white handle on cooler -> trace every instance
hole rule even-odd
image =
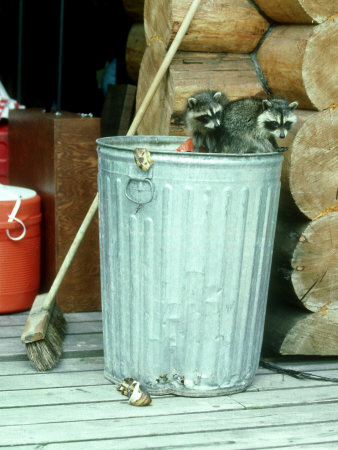
[[[9,231],[7,228],[6,233],[7,235],[11,240],[16,241],[23,239],[26,233],[26,228],[24,223],[19,219],[16,216],[21,204],[22,197],[19,195],[17,199],[13,209],[10,215],[9,214],[8,222],[12,222],[15,221],[19,223],[20,223],[23,228],[23,231],[21,235],[16,237],[11,236]]]

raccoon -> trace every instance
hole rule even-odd
[[[222,125],[223,110],[228,101],[227,97],[219,91],[205,90],[196,93],[188,99],[185,114],[185,121],[193,139],[194,151],[199,151],[200,149],[205,152],[215,153],[220,151],[224,147],[225,131]]]
[[[280,98],[263,99],[252,98],[244,98],[229,102],[224,109],[222,119],[223,120],[222,127],[225,131],[225,137],[222,152],[227,153],[267,153],[271,152],[282,151],[275,138],[285,138],[288,132],[296,121],[296,116],[293,111],[299,104],[296,102],[289,103],[286,99]]]

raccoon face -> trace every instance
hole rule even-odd
[[[187,105],[186,120],[188,126],[192,129],[196,129],[202,131],[202,129],[207,129],[212,130],[217,128],[221,125],[222,109],[222,105],[218,102],[222,96],[221,92],[210,93],[202,92],[188,99]]]
[[[260,127],[277,138],[285,138],[292,126],[297,120],[296,116],[293,111],[298,105],[297,101],[289,104],[286,100],[282,99],[276,99],[272,100],[263,100],[262,104],[263,106],[263,113],[259,114],[258,121]]]

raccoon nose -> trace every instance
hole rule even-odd
[[[280,131],[280,136],[279,137],[283,139],[284,137],[285,139],[285,135],[284,131]]]
[[[215,120],[213,121],[214,125],[214,128],[216,128],[220,126],[220,125],[219,121]]]

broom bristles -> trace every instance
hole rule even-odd
[[[26,344],[26,349],[28,357],[35,368],[39,371],[46,371],[51,369],[57,365],[61,357],[63,348],[63,340],[66,328],[66,321],[61,310],[55,302],[55,304],[48,325],[45,337],[40,340],[32,342]]]

